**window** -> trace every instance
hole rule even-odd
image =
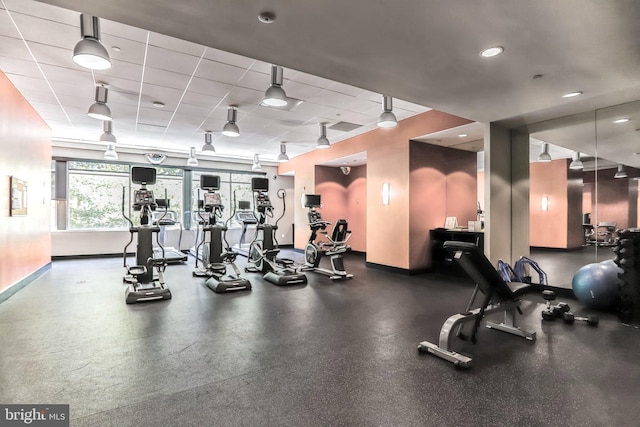
[[[197,211],[197,206],[198,200],[203,198],[200,188],[200,176],[204,174],[220,175],[221,187],[219,191],[224,208],[222,221],[227,221],[234,211],[234,197],[236,209],[239,201],[243,200],[250,201],[253,206],[253,194],[251,191],[251,179],[256,174],[242,173],[214,172],[194,172],[192,182],[192,191],[193,209],[194,215],[192,224],[196,224],[198,220]],[[229,225],[234,226],[239,225],[235,220],[235,218],[231,218]]]
[[[104,163],[82,162],[69,162],[68,183],[68,229],[116,228],[124,228],[128,225],[122,214],[122,188],[129,188],[129,166]]]

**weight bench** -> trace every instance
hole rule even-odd
[[[535,342],[536,336],[535,332],[527,332],[522,330],[515,325],[516,311],[521,314],[519,297],[533,288],[530,284],[514,282],[506,283],[480,249],[472,243],[448,241],[443,244],[444,249],[451,253],[455,261],[476,284],[470,300],[466,308],[465,312],[451,316],[446,320],[441,329],[438,345],[425,341],[421,342],[418,346],[419,352],[427,352],[453,363],[456,368],[470,368],[472,358],[451,350],[454,337],[469,340],[475,345],[479,326],[485,316],[496,313],[504,312],[504,321],[500,323],[486,321],[486,327],[522,337]],[[467,337],[462,333],[463,325],[473,322],[471,335]],[[484,296],[480,307],[472,309],[479,292]]]

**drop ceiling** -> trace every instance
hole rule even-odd
[[[526,126],[587,112],[640,99],[640,24],[640,2],[629,0],[541,0],[525,2],[494,0],[372,2],[365,0],[288,1],[276,0],[269,2],[198,0],[183,2],[171,0],[39,0],[3,0],[3,5],[15,12],[17,22],[65,106],[69,106],[72,127],[39,77],[6,17],[0,18],[0,67],[28,91],[25,97],[41,97],[35,106],[56,126],[84,130],[88,118],[81,117],[93,98],[93,80],[108,80],[119,138],[135,137],[160,144],[199,145],[205,128],[219,132],[225,120],[227,104],[239,103],[239,125],[243,135],[231,142],[216,134],[215,147],[249,157],[255,152],[275,158],[279,139],[293,141],[287,151],[294,155],[313,149],[319,121],[363,124],[353,134],[373,128],[380,106],[380,92],[395,97],[394,110],[400,119],[433,108],[482,123],[497,122],[508,127]],[[121,52],[111,52],[115,65],[109,72],[92,75],[70,64],[70,52],[79,35],[77,11],[102,17],[104,45],[121,47]],[[256,106],[269,80],[269,63],[285,66],[285,89],[288,95],[306,101],[286,114]],[[608,144],[603,135],[598,144],[598,154],[609,151],[612,161],[631,158],[635,141],[628,135],[625,143]],[[577,150],[587,140],[570,130],[544,128],[550,137],[568,141],[564,146]],[[505,47],[503,54],[486,60],[478,56],[481,49],[498,45]],[[267,9],[277,16],[272,25],[258,22],[257,15]],[[141,59],[147,46],[147,71],[140,86]],[[332,142],[352,135],[328,130]],[[562,99],[564,93],[582,90],[583,96]],[[155,99],[166,103],[164,111],[149,106]],[[97,129],[83,134],[87,138],[101,132]],[[138,112],[136,101],[139,96],[142,102]],[[138,113],[138,121],[129,118]]]
[[[100,20],[103,45],[108,49],[113,65],[109,70],[93,72],[78,66],[71,60],[73,48],[80,38],[79,13],[28,0],[3,0],[0,5],[7,8],[0,15],[0,67],[52,129],[55,144],[74,142],[96,142],[103,131],[102,122],[86,116],[88,108],[94,101],[95,84],[108,83],[108,104],[113,114],[113,131],[118,139],[117,147],[148,147],[159,150],[188,152],[190,146],[203,147],[205,130],[212,130],[216,157],[253,159],[253,154],[259,154],[262,161],[276,160],[281,141],[286,141],[288,154],[294,156],[314,149],[319,133],[319,123],[327,123],[327,137],[334,143],[376,128],[376,120],[382,110],[380,94],[290,69],[284,68],[284,88],[288,97],[304,101],[294,107],[285,109],[260,106],[264,93],[271,80],[271,64],[104,19]],[[241,136],[234,138],[221,135],[229,105],[236,105]],[[400,120],[427,111],[431,108],[395,99],[394,112]],[[164,104],[163,108],[153,107],[157,102]]]

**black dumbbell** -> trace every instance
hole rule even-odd
[[[551,305],[551,301],[555,300],[555,293],[550,290],[546,290],[542,292],[543,297],[547,302],[546,308],[542,312],[542,318],[545,320],[549,320],[553,321],[557,318],[562,318],[563,314],[570,311],[570,306],[563,302],[561,302],[553,306]]]
[[[572,312],[567,312],[562,315],[564,322],[568,324],[572,324],[576,321],[582,321],[586,322],[590,326],[597,327],[599,323],[599,318],[595,315],[590,315],[586,317],[575,316]]]
[[[542,312],[542,320],[548,320],[552,321],[556,319],[556,315],[554,314],[553,309],[551,305],[551,301],[555,300],[555,293],[550,290],[544,290],[542,293],[543,298],[547,301],[546,308]]]

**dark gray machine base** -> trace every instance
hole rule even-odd
[[[297,273],[277,272],[271,271],[265,274],[263,278],[271,283],[279,286],[302,285],[307,284],[307,276],[303,273]]]
[[[125,300],[127,304],[161,300],[166,300],[171,299],[172,295],[169,289],[160,285],[157,283],[130,285],[128,286],[125,293]]]
[[[236,278],[227,278],[223,277],[219,279],[215,277],[210,277],[205,283],[210,289],[217,293],[222,293],[234,291],[251,290],[252,288],[250,281],[245,278],[240,277]]]

